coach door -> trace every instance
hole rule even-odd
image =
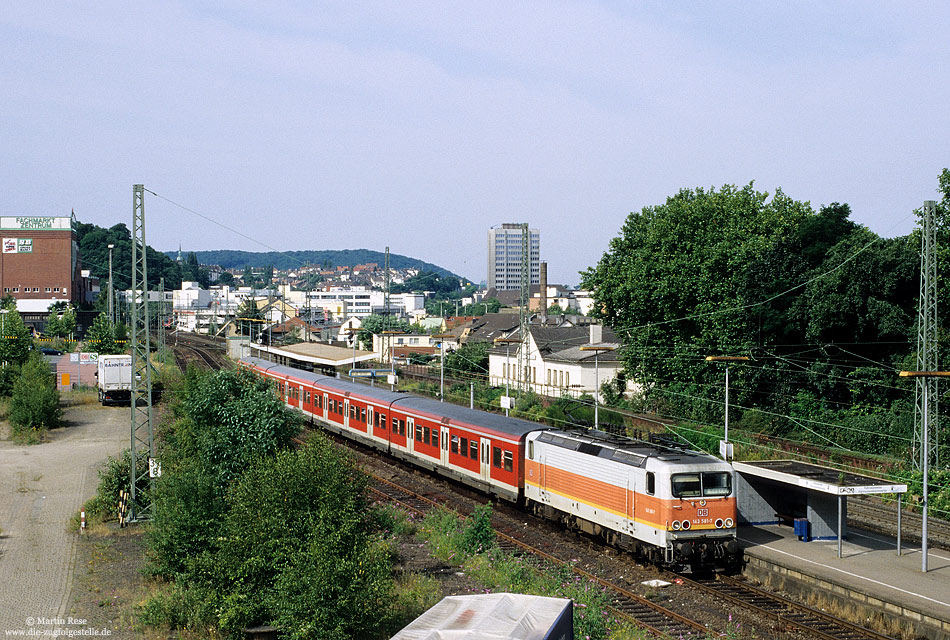
[[[539,497],[542,502],[547,502],[548,498],[548,494],[546,488],[546,467],[544,454],[543,453],[539,455],[538,461],[539,475],[538,481],[539,487]]]
[[[632,534],[636,529],[636,524],[634,519],[635,507],[635,475],[631,473],[627,475],[626,506],[624,529]]]
[[[345,428],[349,427],[350,417],[350,400],[347,398],[344,399],[343,424]]]
[[[328,420],[327,411],[328,413],[329,400],[328,393],[323,393],[323,399],[321,411],[321,415],[324,420]]]
[[[486,438],[480,438],[481,445],[480,468],[481,478],[486,481],[490,480],[491,448],[491,441]]]
[[[414,418],[407,416],[406,421],[406,443],[407,451],[411,453],[414,451],[415,431]]]
[[[440,461],[443,466],[448,466],[449,450],[450,441],[449,428],[445,425],[441,425],[440,430],[441,434],[440,439]]]
[[[372,405],[367,405],[366,412],[366,427],[367,435],[371,437],[375,437],[375,432],[374,411]]]

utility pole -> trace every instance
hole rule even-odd
[[[384,273],[384,307],[385,311],[384,330],[389,329],[390,325],[389,321],[390,313],[390,253],[389,246],[385,246]]]
[[[148,303],[147,264],[145,229],[144,185],[136,183],[133,187],[132,259],[130,314],[130,337],[132,345],[131,417],[130,509],[128,521],[135,521],[151,519],[151,504],[138,504],[137,483],[147,476],[151,485],[154,489],[154,480],[160,473],[154,458],[154,446],[152,424],[152,392]],[[146,455],[148,468],[139,473],[137,464],[140,453]]]
[[[159,343],[158,350],[163,363],[166,355],[165,317],[165,299],[164,278],[161,276],[159,286],[159,301],[158,322],[157,331]]]
[[[113,291],[113,263],[112,261],[114,244],[108,244],[109,256],[109,270],[108,293],[109,306],[108,307],[109,318],[110,322],[114,328],[117,323],[114,313],[114,306],[113,304],[114,300]]]
[[[727,363],[725,373],[725,407],[724,430],[724,439],[720,445],[720,451],[724,460],[729,461],[732,457],[732,446],[728,441],[729,430],[729,362],[747,362],[750,358],[743,356],[707,356],[704,360],[712,362],[723,362]]]
[[[917,340],[917,371],[937,371],[937,290],[936,227],[934,220],[936,201],[925,201],[922,218],[920,291],[918,307]],[[913,448],[914,464],[918,469],[924,469],[929,464],[939,464],[938,409],[938,377],[923,376],[916,379],[916,404]],[[926,431],[930,432],[933,441],[924,443],[927,436]],[[933,459],[929,461],[924,460],[928,450]],[[930,430],[923,429],[928,422]],[[925,396],[929,397],[929,402],[924,402]]]
[[[444,343],[444,339],[455,337],[453,334],[436,334],[431,337],[439,339],[440,351],[440,401],[444,402],[444,356],[445,358]]]
[[[520,293],[520,309],[519,316],[520,336],[522,344],[518,351],[517,357],[518,385],[519,391],[526,391],[526,386],[528,365],[527,354],[528,348],[529,320],[528,307],[530,295],[530,233],[528,223],[521,223],[521,270]]]

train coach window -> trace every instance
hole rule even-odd
[[[493,447],[492,452],[492,465],[497,468],[502,468],[502,462],[501,449],[497,447]]]
[[[311,402],[311,393],[309,390],[305,390],[304,395],[304,403],[306,404],[310,404]]]
[[[507,450],[503,452],[503,469],[509,472],[513,470],[513,453]]]
[[[470,456],[472,460],[478,461],[478,447],[477,442],[473,439],[470,443]]]
[[[461,455],[467,457],[468,453],[469,442],[467,438],[461,438],[460,442],[459,451]]]
[[[398,434],[399,432],[398,426],[399,426],[398,420],[396,417],[392,418],[392,432]]]
[[[377,413],[376,418],[377,425],[381,430],[386,430],[387,423],[387,419],[385,414]]]
[[[702,494],[702,487],[699,473],[687,473],[685,474],[674,474],[671,478],[673,496],[680,498],[700,497]]]
[[[439,431],[435,428],[431,428],[431,442],[434,447],[439,447]]]
[[[417,442],[423,442],[423,431],[428,431],[420,425],[416,425],[415,430],[415,438]]]
[[[459,436],[453,435],[451,437],[451,444],[450,448],[452,453],[457,454],[459,453],[459,446],[460,440]]]
[[[364,423],[366,423],[367,420],[366,415],[366,409],[361,407],[360,412],[360,421]]]
[[[646,477],[646,493],[649,495],[655,495],[655,476],[654,472],[647,472]]]
[[[405,434],[406,436],[406,424],[405,420],[399,420],[399,434],[404,436]]]

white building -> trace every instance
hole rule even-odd
[[[545,327],[531,326],[526,341],[493,347],[489,355],[489,375],[492,386],[518,388],[521,380],[528,390],[550,397],[594,395],[604,383],[617,377],[623,365],[616,351],[621,345],[613,333],[599,325]],[[519,351],[525,347],[524,363],[519,365]],[[627,390],[635,389],[635,385],[628,381]],[[511,335],[516,338],[520,336],[517,329]],[[605,350],[591,350],[590,347],[601,347]]]
[[[500,226],[489,229],[488,244],[487,287],[502,290],[520,289],[522,269],[522,224],[505,223]],[[528,229],[529,239],[529,284],[540,284],[540,235],[538,229]]]

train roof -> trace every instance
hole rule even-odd
[[[719,460],[706,453],[674,447],[664,444],[634,439],[601,431],[572,431],[550,430],[538,436],[538,441],[596,456],[613,460],[641,468],[650,458],[665,462],[706,463]]]
[[[477,410],[425,397],[404,394],[398,401],[399,406],[447,418],[455,424],[469,424],[474,426],[485,427],[501,433],[519,438],[530,432],[549,429],[546,425],[490,412]]]
[[[267,360],[252,357],[242,358],[242,361],[264,369],[268,371],[312,382],[335,389],[353,394],[371,398],[387,405],[397,399],[406,397],[405,392],[393,392],[382,386],[374,387],[318,373],[278,364]]]
[[[313,382],[363,398],[371,399],[385,405],[397,403],[400,407],[429,415],[436,420],[447,418],[455,424],[483,427],[518,439],[528,433],[550,428],[544,425],[517,418],[513,418],[498,414],[469,408],[403,392],[393,392],[382,386],[371,387],[367,385],[308,371],[301,370],[258,358],[248,357],[241,361],[275,373]]]

